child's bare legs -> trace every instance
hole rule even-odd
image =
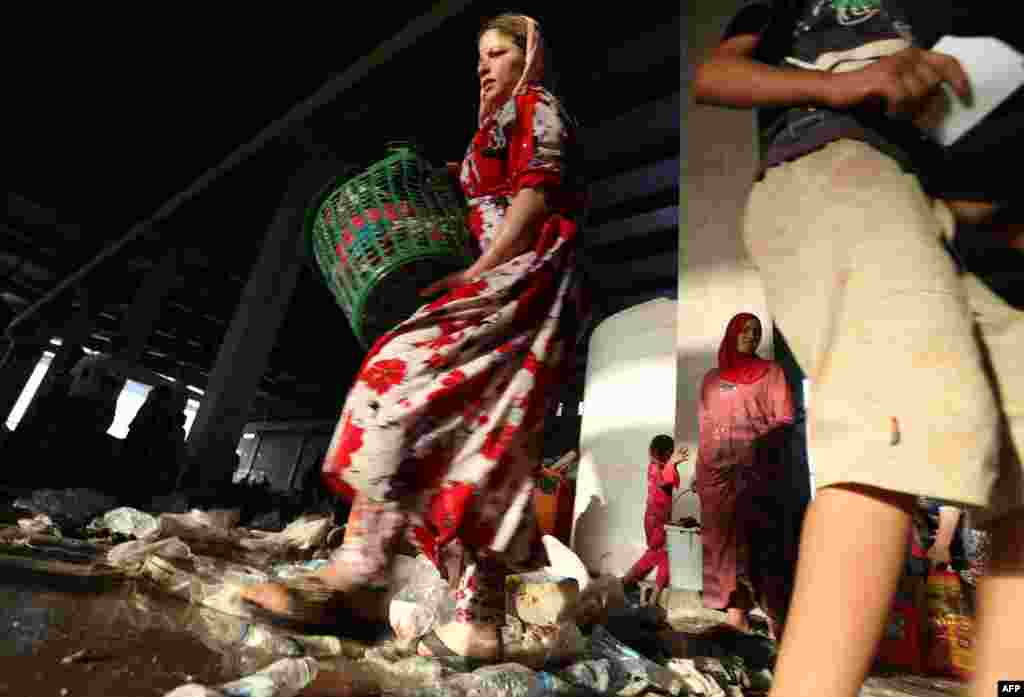
[[[821,489],[806,513],[793,597],[778,658],[771,697],[856,697],[869,669],[884,628],[905,559],[914,497],[856,485],[841,485]]]
[[[987,575],[978,580],[978,626],[976,640],[976,654],[975,675],[971,690],[972,695],[994,695],[997,680],[1016,679],[1021,673],[1021,665],[1024,660],[1024,636],[1020,631],[1024,618],[1024,540],[1024,512],[1000,520],[990,528],[992,538],[991,559]]]

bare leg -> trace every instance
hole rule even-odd
[[[1024,637],[1020,630],[1024,616],[1024,606],[1020,603],[1024,594],[1024,514],[1017,514],[1000,520],[991,527],[992,553],[989,574],[978,580],[978,626],[976,640],[976,668],[971,690],[972,695],[994,695],[998,680],[1017,679],[1021,673],[1020,667],[1024,657]]]
[[[313,575],[317,580],[342,595],[346,607],[362,619],[373,622],[383,621],[387,616],[387,594],[379,590],[388,586],[395,545],[405,527],[405,515],[399,512],[397,503],[390,502],[373,502],[360,496],[354,503],[346,527],[342,546],[335,552],[327,566]],[[292,600],[286,587],[277,583],[263,583],[242,588],[241,597],[276,613],[287,614],[291,612]]]
[[[857,697],[878,645],[904,563],[914,497],[856,485],[843,485],[821,489],[809,508],[804,526],[793,598],[780,650],[770,697]]]

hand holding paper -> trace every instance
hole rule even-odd
[[[945,36],[930,50],[952,56],[958,60],[969,79],[972,93],[969,102],[965,102],[955,95],[948,85],[942,85],[946,95],[946,109],[929,120],[931,125],[926,129],[937,142],[945,146],[952,145],[983,120],[1006,99],[1024,84],[1024,56],[1002,41],[991,37],[965,37]]]

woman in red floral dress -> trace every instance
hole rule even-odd
[[[378,340],[369,352],[347,399],[323,467],[324,482],[332,491],[353,501],[343,544],[319,578],[365,608],[369,604],[353,599],[388,585],[395,544],[403,534],[457,586],[455,617],[437,627],[420,650],[493,658],[498,652],[498,627],[504,615],[504,574],[501,560],[528,522],[534,470],[541,457],[543,422],[554,387],[562,382],[584,309],[576,270],[577,226],[585,201],[572,122],[555,97],[542,87],[543,46],[536,22],[521,15],[504,15],[487,22],[479,37],[480,125],[461,166],[460,181],[469,203],[468,225],[482,253],[474,264],[424,290],[424,297],[445,293]],[[267,608],[288,606],[278,587],[250,587],[247,596]]]

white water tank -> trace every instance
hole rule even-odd
[[[660,298],[628,309],[605,319],[593,332],[589,348],[581,428],[580,457],[573,521],[572,547],[592,573],[624,575],[646,549],[643,519],[646,502],[648,450],[651,439],[658,434],[673,435],[676,421],[677,302]],[[680,496],[678,491],[673,519],[690,515],[699,518],[696,496]],[[692,478],[692,459],[679,467],[684,488]]]

